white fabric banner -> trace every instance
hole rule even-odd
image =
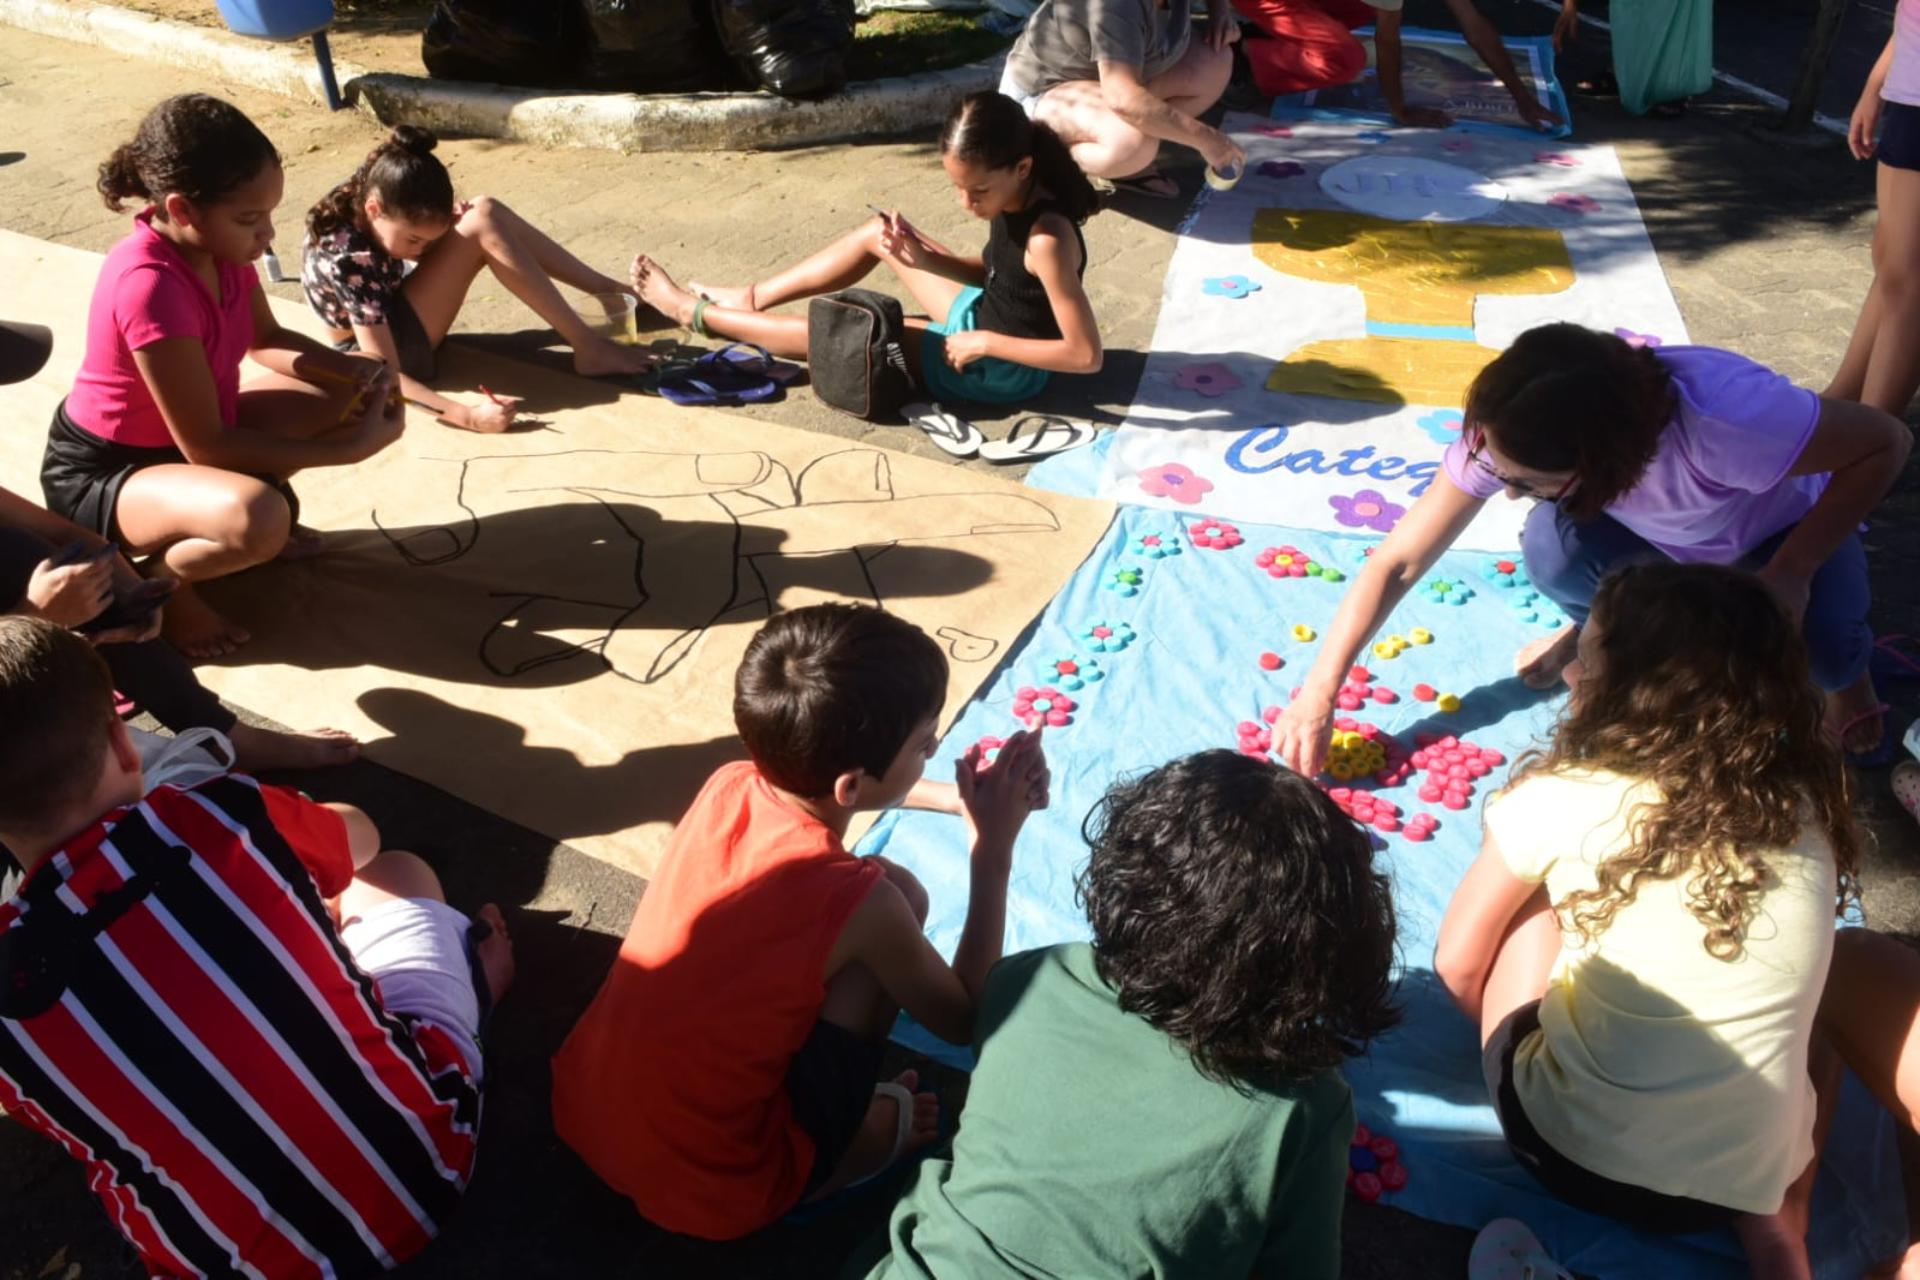
[[[1154,340],[1134,402],[1110,447],[1100,494],[1117,500],[1332,532],[1383,533],[1431,483],[1446,444],[1458,434],[1465,389],[1477,370],[1526,329],[1551,321],[1573,321],[1647,342],[1685,343],[1686,331],[1613,150],[1464,130],[1381,129],[1359,121],[1235,117],[1228,126],[1248,153],[1247,170],[1235,189],[1203,192],[1170,261]],[[1514,548],[1528,504],[1499,497],[1490,502],[1457,545],[1486,551]]]

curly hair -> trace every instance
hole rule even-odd
[[[1371,839],[1311,782],[1288,770],[1226,749],[1182,757],[1110,790],[1087,822],[1091,859],[1077,880],[1078,895],[1092,925],[1095,964],[1123,1007],[1178,1041],[1203,1075],[1244,1090],[1255,1082],[1299,1081],[1338,1066],[1400,1020],[1393,998],[1396,925],[1388,879],[1373,864]]]
[[[1840,750],[1824,730],[1824,700],[1812,682],[1800,631],[1765,585],[1748,573],[1721,566],[1659,562],[1619,569],[1603,581],[1594,600],[1591,625],[1598,626],[1599,668],[1587,674],[1548,747],[1517,761],[1509,788],[1527,776],[1571,770],[1602,770],[1650,784],[1659,800],[1637,804],[1626,816],[1629,844],[1597,866],[1597,888],[1575,892],[1557,907],[1563,919],[1587,943],[1603,932],[1646,882],[1682,878],[1688,907],[1704,928],[1707,953],[1726,961],[1738,957],[1761,898],[1773,882],[1766,854],[1795,843],[1809,821],[1825,832],[1838,873],[1837,915],[1856,897],[1860,851]]]
[[[118,147],[99,168],[96,186],[107,208],[118,212],[129,198],[158,204],[169,194],[179,194],[198,206],[215,204],[281,160],[279,154],[261,130],[241,110],[212,95],[196,93],[171,96],[150,109],[132,140]]]
[[[395,128],[367,157],[351,177],[328,192],[309,211],[306,230],[315,238],[353,226],[365,230],[365,204],[370,195],[379,199],[387,214],[410,222],[431,223],[452,220],[455,201],[451,176],[443,163],[432,154],[439,140],[427,129],[404,124]]]
[[[1463,416],[1472,430],[1484,431],[1503,456],[1523,466],[1547,472],[1573,472],[1578,479],[1558,504],[1575,521],[1591,520],[1638,482],[1655,454],[1676,402],[1671,376],[1651,348],[1634,348],[1617,336],[1569,323],[1553,323],[1527,330],[1478,374],[1468,390]]]

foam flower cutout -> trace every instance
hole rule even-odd
[[[1639,348],[1656,348],[1663,345],[1663,340],[1659,336],[1641,333],[1624,328],[1617,328],[1613,329],[1614,335],[1626,341],[1630,347]]]
[[[1460,436],[1464,426],[1462,413],[1456,410],[1440,409],[1423,414],[1415,424],[1437,443],[1448,446]]]
[[[1156,560],[1180,554],[1182,549],[1180,538],[1175,534],[1149,531],[1131,539],[1128,549],[1131,553],[1152,560]]]
[[[1602,207],[1600,202],[1584,194],[1562,192],[1550,198],[1548,204],[1579,214],[1588,214],[1596,212]]]
[[[1222,277],[1208,278],[1203,281],[1203,293],[1212,296],[1221,296],[1233,299],[1242,299],[1261,289],[1260,284],[1244,276],[1232,275]]]
[[[1183,504],[1195,504],[1215,487],[1211,482],[1181,463],[1164,463],[1142,469],[1137,475],[1141,490],[1150,496],[1165,498]]]
[[[1307,172],[1305,166],[1293,160],[1268,160],[1260,163],[1255,171],[1258,176],[1269,179],[1282,180],[1303,175]]]
[[[1097,682],[1105,676],[1097,660],[1077,654],[1063,654],[1053,658],[1044,665],[1040,673],[1041,680],[1069,692],[1078,692],[1088,684]]]
[[[1503,588],[1511,588],[1529,585],[1529,580],[1521,564],[1513,560],[1505,558],[1497,558],[1483,563],[1482,568],[1483,576],[1496,585]]]
[[[1576,156],[1565,152],[1555,151],[1540,151],[1535,154],[1534,159],[1536,163],[1558,168],[1572,168],[1579,167],[1580,161]]]
[[[1258,135],[1271,138],[1292,138],[1293,132],[1289,126],[1276,124],[1263,124],[1253,128],[1252,132]]]
[[[1463,605],[1476,594],[1471,587],[1456,579],[1442,578],[1434,578],[1425,583],[1423,589],[1431,600],[1437,603],[1452,605]]]
[[[1071,712],[1077,707],[1075,702],[1055,688],[1023,686],[1016,691],[1012,709],[1014,713],[1023,723],[1030,724],[1037,720],[1051,727],[1065,726],[1071,722]]]
[[[1227,550],[1239,545],[1244,541],[1236,525],[1208,517],[1188,527],[1188,537],[1195,547],[1218,550]]]
[[[1335,495],[1328,498],[1329,505],[1334,508],[1336,522],[1349,527],[1368,528],[1384,533],[1390,532],[1399,518],[1405,514],[1406,508],[1390,501],[1378,491],[1367,489],[1348,495]]]
[[[1537,623],[1544,627],[1557,630],[1568,623],[1557,605],[1549,598],[1534,590],[1527,590],[1515,597],[1512,607],[1515,614],[1523,622]]]
[[[985,735],[979,739],[975,745],[980,749],[980,754],[977,769],[984,769],[996,761],[998,752],[1005,744],[1005,739],[992,735]]]
[[[1130,597],[1138,594],[1144,582],[1144,572],[1138,568],[1126,567],[1115,570],[1102,584],[1105,588],[1124,597]]]
[[[1097,652],[1118,652],[1125,649],[1136,637],[1134,629],[1125,622],[1097,619],[1078,629],[1077,635],[1088,649]]]
[[[1276,579],[1314,577],[1330,582],[1344,581],[1344,574],[1333,567],[1319,564],[1294,546],[1266,547],[1256,556],[1255,564]]]
[[[1174,375],[1174,385],[1181,390],[1192,391],[1207,397],[1218,397],[1240,388],[1243,384],[1241,380],[1227,365],[1217,362],[1203,362],[1185,365]]]

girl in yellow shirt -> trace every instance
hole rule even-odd
[[[1809,1277],[1804,1231],[1835,1056],[1813,1031],[1834,945],[1834,916],[1853,894],[1859,855],[1838,748],[1822,730],[1822,705],[1796,625],[1758,578],[1719,566],[1660,563],[1625,568],[1602,583],[1569,676],[1574,695],[1549,747],[1518,763],[1513,781],[1487,805],[1483,851],[1456,892],[1441,929],[1434,967],[1463,1009],[1481,1025],[1485,1076],[1511,1150],[1532,1176],[1565,1201],[1646,1230],[1682,1232],[1733,1225],[1756,1277]]]

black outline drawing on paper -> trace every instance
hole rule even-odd
[[[607,590],[582,595],[489,586],[487,594],[507,604],[479,641],[479,658],[495,676],[514,677],[548,664],[592,654],[623,679],[650,685],[672,673],[710,627],[724,622],[772,615],[785,587],[826,576],[845,583],[850,597],[886,603],[873,566],[900,546],[1010,533],[1059,532],[1059,520],[1042,501],[1011,491],[983,491],[897,496],[887,455],[870,448],[851,448],[820,456],[796,472],[764,451],[688,454],[593,449],[537,454],[498,454],[445,462],[458,476],[453,500],[462,514],[451,522],[398,529],[374,511],[372,524],[407,563],[423,569],[451,565],[483,547],[488,514],[571,496],[599,509],[590,525],[558,535],[550,551],[556,562],[602,564]],[[649,549],[658,534],[642,524],[657,525],[658,533],[709,524],[717,536],[697,539],[701,566],[676,565],[671,584],[649,573]],[[999,653],[1003,641],[944,624],[933,631],[956,661],[984,663]],[[692,625],[660,629],[645,622],[649,609],[696,618]],[[661,591],[698,594],[664,611]]]

